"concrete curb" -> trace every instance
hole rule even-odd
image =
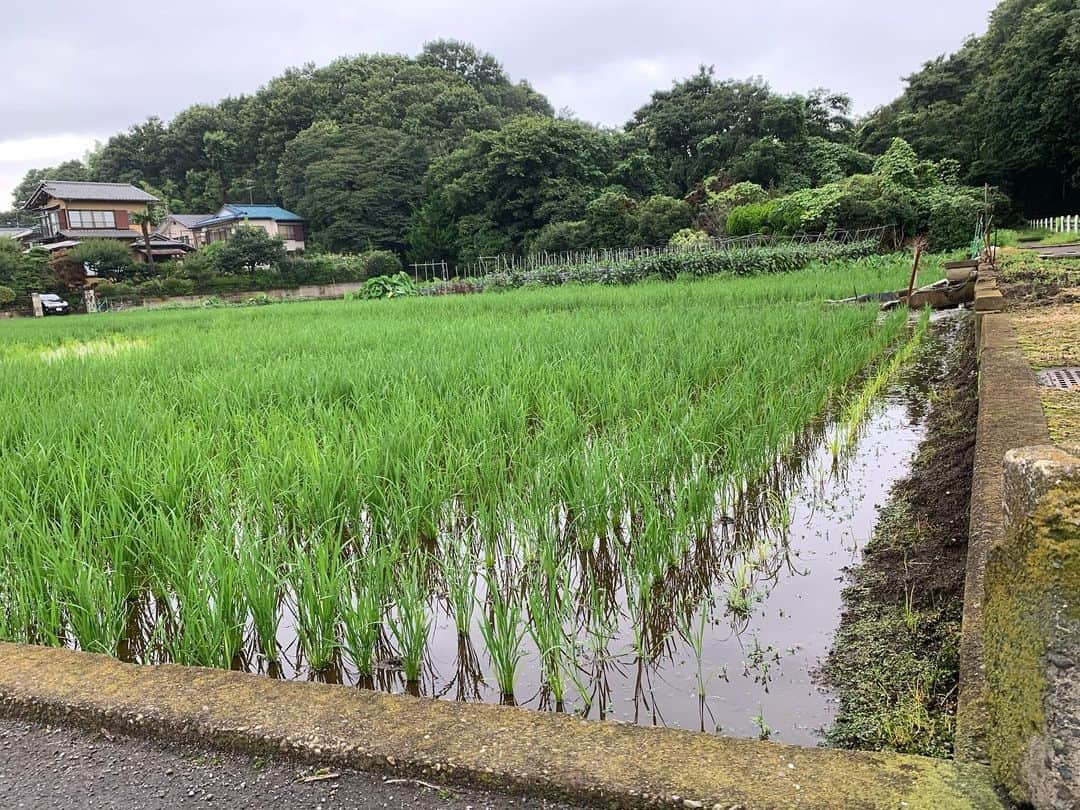
[[[0,712],[42,721],[61,722],[244,751],[286,755],[310,762],[417,775],[430,779],[561,798],[610,807],[807,808],[997,808],[1003,806],[990,785],[987,767],[904,755],[849,752],[716,737],[704,734],[591,721],[522,709],[397,696],[338,686],[299,682],[281,682],[250,674],[170,665],[140,667],[90,653],[0,643]]]
[[[1006,452],[1015,448],[1049,443],[1049,434],[1035,378],[1018,343],[1009,314],[998,311],[1005,305],[993,273],[982,274],[975,292],[976,331],[979,359],[979,405],[970,508],[970,523],[960,659],[960,689],[958,697],[955,754],[958,760],[986,762],[988,758],[986,736],[988,719],[985,698],[986,679],[983,638],[984,579],[989,548],[1003,536],[1003,465]]]

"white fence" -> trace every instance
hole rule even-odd
[[[1031,228],[1049,230],[1053,232],[1057,232],[1080,233],[1080,215],[1066,215],[1032,220],[1029,221]]]

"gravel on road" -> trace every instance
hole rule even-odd
[[[9,810],[17,808],[122,808],[126,810],[155,810],[159,808],[206,808],[297,810],[347,810],[351,808],[452,808],[456,810],[534,809],[573,810],[570,806],[540,799],[516,797],[370,773],[310,766],[287,760],[228,753],[75,728],[46,726],[0,717],[0,807]]]

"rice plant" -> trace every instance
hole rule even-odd
[[[438,559],[452,612],[455,626],[459,636],[467,636],[470,632],[475,604],[475,598],[477,578],[477,562],[473,555],[468,538],[464,536],[457,537],[448,536],[442,545]]]
[[[486,577],[487,601],[481,613],[480,630],[491,658],[497,684],[503,699],[513,700],[517,669],[525,654],[523,646],[526,629],[522,621],[522,605],[516,595],[501,587],[496,578],[489,573]]]
[[[567,637],[566,626],[570,619],[571,610],[570,591],[572,586],[569,569],[560,564],[554,545],[545,543],[540,550],[540,575],[527,578],[526,598],[529,612],[528,630],[539,652],[542,680],[554,699],[558,710],[564,706],[568,674],[572,668],[571,645]]]
[[[427,608],[427,602],[420,563],[415,560],[407,561],[405,571],[398,576],[396,587],[396,600],[390,623],[390,628],[397,644],[406,681],[415,684],[419,682],[431,621]]]
[[[252,536],[239,541],[239,586],[251,618],[259,649],[267,661],[276,663],[279,658],[279,648],[277,638],[280,621],[281,593],[280,554],[278,542],[257,536]]]
[[[292,590],[299,643],[309,667],[316,672],[327,670],[335,660],[338,648],[339,595],[347,585],[348,570],[341,541],[332,531],[321,536],[315,536],[294,546],[291,553],[289,577]]]
[[[370,677],[374,670],[377,647],[382,637],[383,619],[393,585],[391,553],[384,546],[354,559],[348,585],[341,593],[342,601],[340,607],[343,632],[343,645],[361,676]]]

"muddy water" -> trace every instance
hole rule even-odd
[[[569,685],[563,710],[584,716],[815,745],[836,712],[829,692],[814,684],[811,674],[825,655],[839,622],[844,568],[856,564],[893,483],[908,472],[923,430],[919,415],[920,384],[916,384],[894,385],[864,421],[855,443],[834,459],[833,424],[811,431],[794,460],[780,466],[767,491],[755,493],[753,499],[782,503],[787,517],[777,522],[775,511],[762,524],[719,516],[711,542],[687,555],[683,569],[672,573],[671,592],[700,606],[680,622],[659,604],[646,621],[658,642],[644,661],[635,651],[635,619],[622,586],[613,586],[614,615],[605,643],[590,643],[581,628],[591,620],[587,604],[578,610],[576,684]],[[444,602],[433,604],[433,624],[421,683],[407,685],[389,646],[372,683],[361,681],[346,660],[328,673],[309,673],[298,653],[294,626],[286,609],[278,640],[285,653],[278,677],[318,679],[455,700],[497,702],[501,701],[476,621],[470,639],[460,638]],[[538,652],[526,636],[526,653],[515,684],[516,703],[535,709],[555,711],[554,701],[541,685]],[[733,588],[731,573],[745,559],[754,559],[753,574],[744,588]],[[715,550],[729,545],[728,531],[743,535],[741,556],[726,556]],[[756,531],[769,540],[758,553],[744,536]],[[745,610],[733,609],[733,595],[745,597]],[[245,667],[266,671],[254,656]],[[693,642],[700,635],[700,659]],[[477,597],[483,601],[482,579]]]

